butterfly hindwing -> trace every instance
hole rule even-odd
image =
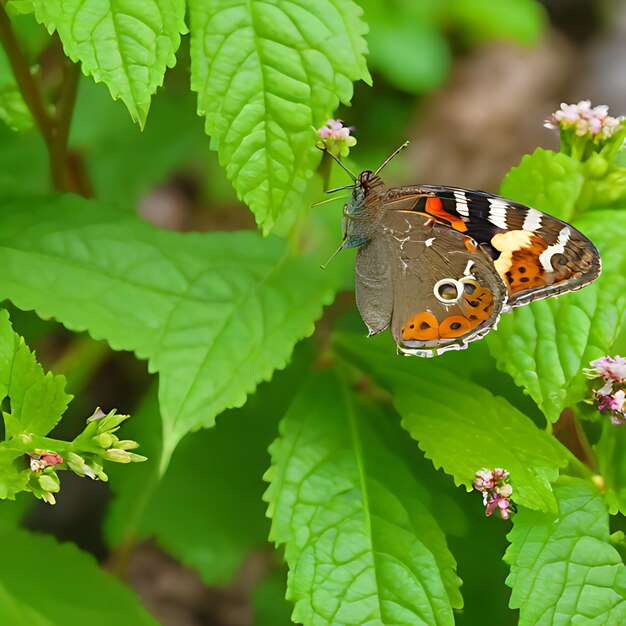
[[[415,212],[390,211],[385,214],[378,234],[358,249],[355,269],[357,306],[371,334],[382,331],[389,325],[400,350],[406,353],[428,356],[451,349],[458,349],[483,336],[495,325],[507,298],[506,286],[494,268],[491,259],[479,248],[467,245],[466,236],[438,224]]]

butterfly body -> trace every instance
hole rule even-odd
[[[500,313],[535,300],[581,288],[596,279],[601,269],[600,257],[592,243],[572,226],[537,210],[488,193],[457,188],[426,185],[388,188],[376,173],[366,170],[356,180],[351,197],[344,207],[344,247],[358,247],[355,265],[355,286],[357,306],[371,335],[390,328],[400,351],[421,356],[432,356],[448,350],[465,348],[469,342],[479,339],[496,326]]]

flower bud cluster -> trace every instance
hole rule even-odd
[[[348,156],[350,148],[356,145],[357,141],[351,134],[352,128],[344,126],[341,120],[328,119],[325,125],[316,130],[321,139],[317,144],[318,147],[326,150],[338,158]]]
[[[107,414],[97,408],[93,415],[87,419],[87,426],[85,430],[74,442],[74,449],[82,449],[90,453],[83,455],[90,460],[86,461],[74,451],[72,458],[68,458],[68,466],[79,475],[106,480],[107,478],[98,459],[103,459],[121,463],[128,463],[146,460],[146,457],[130,452],[130,450],[137,448],[139,444],[132,440],[120,440],[115,433],[119,430],[121,423],[128,419],[129,415],[118,415],[114,410]]]
[[[60,481],[57,473],[57,469],[69,469],[79,476],[104,481],[109,480],[103,468],[103,460],[125,463],[142,461],[147,458],[129,451],[139,446],[136,441],[119,439],[115,433],[129,416],[116,414],[115,409],[107,415],[98,408],[91,417],[87,419],[87,425],[84,431],[70,443],[41,437],[38,441],[44,441],[49,445],[58,444],[58,451],[46,450],[35,448],[31,451],[27,448],[26,454],[29,459],[30,470],[23,470],[29,473],[26,488],[39,498],[51,504],[56,504],[54,494],[60,490]],[[32,445],[33,435],[21,434],[18,438],[21,445],[28,446]]]
[[[593,139],[608,139],[622,126],[623,117],[616,118],[608,115],[608,106],[602,105],[592,107],[590,100],[584,100],[574,104],[561,103],[561,108],[550,116],[543,124],[548,128],[567,131],[573,129],[576,135],[580,137],[587,136]]]
[[[509,476],[509,472],[501,468],[496,468],[492,470],[484,468],[476,472],[476,478],[473,483],[473,487],[477,490],[483,492],[483,502],[486,516],[491,516],[496,510],[502,519],[509,519],[514,507],[510,499],[513,492],[513,488],[508,482]]]

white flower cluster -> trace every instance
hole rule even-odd
[[[592,107],[590,100],[584,100],[574,104],[561,103],[561,109],[554,113],[543,123],[546,128],[567,130],[574,127],[577,136],[589,135],[593,138],[609,138],[620,127],[624,117],[615,118],[608,115],[608,106],[604,105]]]

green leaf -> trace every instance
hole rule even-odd
[[[114,624],[126,626],[156,625],[156,621],[142,608],[137,597],[118,581],[100,569],[95,559],[69,543],[59,544],[51,537],[19,530],[2,530],[0,534],[0,550],[2,554],[0,565],[0,622],[14,626],[65,624],[89,624],[93,626],[107,626]]]
[[[277,435],[277,424],[308,371],[311,350],[298,349],[293,362],[285,371],[277,373],[272,381],[261,386],[242,408],[228,411],[219,418],[214,428],[189,434],[181,441],[163,478],[159,476],[159,447],[158,426],[159,412],[155,388],[144,401],[125,432],[125,436],[140,441],[149,460],[129,475],[120,473],[127,468],[110,468],[109,472],[115,497],[108,513],[106,526],[109,542],[112,546],[123,544],[130,535],[155,539],[160,546],[182,563],[197,570],[206,584],[230,584],[251,552],[265,547],[269,527],[262,500],[264,485],[262,477],[269,463],[268,446]],[[185,521],[185,530],[181,533],[181,519]]]
[[[13,72],[5,53],[4,48],[0,45],[0,119],[6,123],[11,129],[19,131],[24,131],[33,127],[33,119],[17,85]]]
[[[602,432],[598,441],[593,447],[598,465],[598,472],[604,481],[603,493],[609,509],[610,514],[614,515],[619,512],[626,513],[626,430],[613,425],[607,416],[603,416]]]
[[[520,609],[520,626],[580,624],[622,624],[626,622],[626,570],[618,552],[609,542],[609,517],[602,498],[591,484],[578,479],[564,478],[554,487],[560,508],[558,517],[522,509],[514,518],[514,527],[509,536],[511,543],[505,557],[512,570],[506,582],[513,590],[509,606]]]
[[[149,109],[151,96],[162,83],[166,67],[174,67],[175,55],[180,43],[180,34],[187,31],[184,23],[185,5],[183,0],[102,0],[94,4],[79,0],[33,0],[37,20],[46,25],[50,32],[57,30],[67,55],[75,62],[81,61],[85,74],[92,75],[95,81],[105,83],[114,99],[120,98],[126,105],[132,118],[143,127]]]
[[[55,376],[50,372],[46,374],[22,338],[12,330],[7,311],[0,312],[0,401],[10,398],[10,415],[5,414],[5,438],[9,438],[21,433],[46,436],[60,420],[72,397],[65,393],[65,377],[59,375]]]
[[[307,624],[422,623],[452,624],[452,606],[460,608],[459,580],[454,572],[455,562],[446,545],[444,537],[424,502],[424,490],[400,453],[401,436],[385,415],[357,400],[343,381],[330,372],[313,376],[293,403],[280,426],[281,437],[271,446],[272,466],[265,477],[271,482],[265,496],[272,521],[271,539],[286,546],[285,557],[290,569],[287,597],[295,603],[293,620]]]
[[[521,44],[529,45],[535,42],[541,35],[547,22],[546,12],[540,4],[534,0],[508,0],[504,3],[497,0],[452,0],[450,8],[450,19],[465,38],[472,42],[480,42],[488,39],[509,38]]]
[[[320,158],[311,126],[318,127],[330,116],[340,102],[348,103],[352,96],[352,81],[369,78],[364,58],[366,46],[363,36],[367,29],[361,18],[361,11],[352,0],[274,0],[267,2],[256,0],[234,0],[218,3],[190,0],[192,88],[198,92],[198,113],[206,116],[206,131],[212,138],[212,146],[218,149],[220,160],[241,199],[252,209],[260,226],[268,232],[279,215],[290,206],[302,206],[302,193]]]
[[[537,302],[515,310],[501,318],[497,332],[491,333],[488,338],[489,346],[500,368],[508,372],[530,395],[550,421],[556,421],[563,409],[583,399],[587,393],[585,377],[581,371],[591,360],[610,353],[613,345],[619,335],[626,310],[626,261],[622,253],[626,232],[626,213],[621,211],[594,211],[578,221],[575,225],[596,244],[603,259],[603,269],[600,278],[594,283],[577,292]]]
[[[335,341],[339,354],[377,380],[392,393],[395,407],[402,417],[402,424],[437,468],[442,467],[445,472],[453,476],[456,484],[471,490],[476,471],[482,468],[504,467],[510,472],[514,492],[513,499],[518,504],[540,510],[555,510],[556,505],[550,483],[557,478],[559,469],[567,463],[567,453],[556,440],[537,428],[533,422],[503,398],[492,394],[486,389],[464,379],[465,370],[457,371],[433,364],[431,360],[399,358],[394,352],[378,349],[379,342],[338,334]]]
[[[30,478],[30,470],[27,469],[26,462],[20,469],[16,466],[15,462],[20,456],[24,456],[22,452],[8,449],[0,449],[0,500],[15,500],[16,495],[20,492],[25,490]]]
[[[139,358],[148,359],[150,371],[161,373],[159,396],[164,425],[164,458],[166,462],[179,439],[192,428],[213,425],[215,416],[226,408],[241,406],[260,381],[269,379],[275,369],[285,368],[296,342],[313,332],[313,323],[333,297],[337,275],[332,267],[324,273],[310,258],[289,256],[282,241],[275,238],[265,240],[254,232],[186,234],[157,230],[128,212],[73,196],[60,199],[6,202],[0,208],[0,263],[3,269],[0,297],[11,299],[20,309],[33,309],[43,318],[53,317],[74,331],[88,330],[95,339],[106,339],[114,350],[133,350]]]
[[[518,166],[511,169],[500,186],[500,195],[525,204],[566,221],[571,220],[577,200],[583,187],[584,179],[580,162],[564,154],[538,148],[530,155],[525,155]]]

